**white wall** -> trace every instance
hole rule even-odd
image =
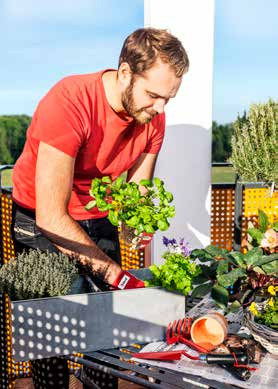
[[[144,4],[145,20],[145,25],[160,28],[166,28],[181,40],[188,54],[190,62],[190,68],[175,99],[169,103],[166,109],[166,137],[157,164],[155,175],[164,179],[166,188],[173,192],[176,209],[176,215],[172,222],[169,230],[164,233],[157,233],[152,244],[152,261],[158,264],[161,260],[160,256],[164,249],[162,242],[162,235],[173,238],[184,237],[190,244],[192,248],[204,246],[209,243],[210,229],[210,198],[211,154],[212,95],[213,55],[214,0],[145,0]]]

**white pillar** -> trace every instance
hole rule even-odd
[[[144,4],[145,20],[145,27],[165,28],[181,40],[188,54],[190,62],[189,72],[185,76],[181,87],[176,98],[170,101],[166,109],[166,135],[154,175],[161,178],[165,181],[166,188],[173,192],[176,209],[176,216],[172,220],[170,229],[164,233],[156,233],[152,247],[152,262],[161,263],[160,255],[165,251],[162,242],[162,235],[172,238],[184,237],[190,244],[191,248],[201,247],[208,244],[210,240],[210,191],[211,169],[211,141],[212,107],[213,57],[214,5],[214,0],[145,0]]]

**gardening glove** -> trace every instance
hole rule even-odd
[[[123,270],[116,279],[111,286],[115,288],[115,289],[119,289],[123,290],[124,289],[143,288],[145,287],[144,282],[140,280],[127,271]]]
[[[153,237],[153,234],[144,232],[141,235],[141,239],[139,243],[138,248],[141,250],[145,249],[150,243]]]

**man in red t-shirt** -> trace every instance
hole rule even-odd
[[[25,147],[14,168],[13,179],[13,199],[20,212],[30,216],[35,215],[35,234],[42,235],[45,242],[66,254],[73,255],[94,274],[109,284],[117,287],[123,275],[119,264],[114,261],[97,246],[86,231],[90,221],[99,222],[107,216],[96,209],[87,212],[84,207],[90,201],[89,190],[92,178],[107,175],[114,179],[128,170],[127,180],[138,182],[143,178],[147,179],[152,177],[157,156],[163,140],[165,124],[164,108],[169,99],[175,96],[181,83],[183,74],[187,71],[189,65],[187,55],[179,40],[164,30],[147,28],[136,30],[125,40],[120,57],[118,70],[107,70],[96,73],[66,77],[56,84],[39,103],[28,130]],[[20,241],[25,230],[15,224],[15,238]],[[35,245],[29,233],[21,241],[29,247]],[[131,277],[125,287],[135,287],[137,280]]]
[[[13,199],[15,204],[13,214],[13,231],[17,252],[30,247],[53,251],[60,251],[73,256],[95,276],[116,288],[143,287],[143,283],[127,272],[121,270],[117,228],[111,225],[105,214],[95,209],[88,211],[83,207],[90,201],[89,191],[91,182],[94,177],[110,176],[113,180],[127,170],[127,181],[138,181],[152,178],[156,160],[163,140],[165,125],[164,108],[169,99],[175,96],[189,65],[188,57],[180,41],[165,30],[142,28],[134,32],[125,40],[120,56],[118,70],[109,69],[96,73],[66,77],[56,84],[41,100],[34,114],[27,136],[25,147],[14,168],[13,177]]]

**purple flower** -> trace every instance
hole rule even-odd
[[[168,239],[167,237],[163,236],[163,244],[167,247],[169,246],[167,245],[172,245],[177,244],[176,239]]]
[[[168,239],[167,237],[163,236],[163,244],[172,252],[178,252],[182,253],[185,257],[188,257],[191,253],[191,251],[189,247],[189,242],[184,243],[185,239],[183,238],[181,238],[179,239],[179,243],[177,243],[176,239]]]
[[[187,241],[185,244],[181,246],[181,249],[185,257],[186,255],[186,257],[189,256],[191,254],[191,250],[188,246],[189,243]]]

